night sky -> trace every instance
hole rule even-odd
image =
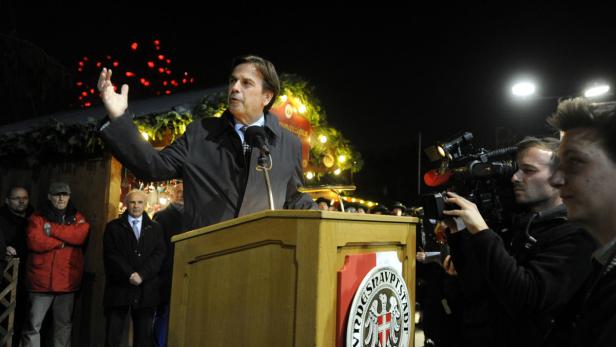
[[[308,3],[278,5],[267,2],[238,2],[223,6],[208,4],[201,10],[178,1],[169,1],[167,6],[146,5],[126,7],[101,3],[89,4],[56,1],[35,10],[14,0],[4,3],[2,32],[33,43],[71,71],[82,56],[124,51],[131,41],[146,41],[158,38],[177,66],[191,72],[196,78],[195,88],[216,87],[226,82],[230,63],[234,56],[251,53],[270,59],[281,73],[295,73],[311,82],[328,118],[329,124],[341,131],[364,157],[365,167],[354,179],[359,195],[388,203],[399,200],[409,203],[417,203],[417,168],[418,134],[422,136],[422,148],[466,131],[474,132],[476,146],[491,148],[508,145],[526,135],[549,135],[545,119],[556,107],[556,98],[548,98],[515,102],[508,93],[515,76],[531,75],[538,84],[539,94],[545,97],[579,96],[587,84],[600,79],[608,83],[614,80],[616,65],[616,30],[608,10],[592,6],[576,7],[560,3],[526,6],[510,3],[494,5],[478,4],[452,7],[440,1],[428,6],[418,5],[383,7],[344,5],[331,2],[313,6]]]

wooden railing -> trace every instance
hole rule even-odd
[[[2,273],[2,277],[0,280],[0,346],[12,347],[12,336],[14,328],[14,314],[16,302],[18,276],[19,258],[7,258],[7,265]]]

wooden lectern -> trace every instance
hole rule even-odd
[[[416,218],[320,211],[278,210],[260,212],[174,236],[175,250],[169,333],[168,342],[171,347],[216,346],[335,346],[337,273],[343,266],[346,255],[369,252],[396,251],[403,264],[403,275],[410,293],[410,303],[415,304],[415,234]],[[413,346],[412,331],[409,346]]]

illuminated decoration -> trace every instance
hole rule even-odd
[[[327,137],[324,135],[320,135],[318,138],[320,143],[325,144],[327,141]]]
[[[91,76],[98,76],[102,67],[112,68],[113,78],[117,85],[129,84],[131,97],[137,97],[157,95],[169,95],[185,89],[194,82],[194,77],[189,74],[171,66],[171,60],[168,54],[161,53],[160,40],[154,40],[152,44],[133,42],[129,44],[128,54],[119,51],[120,56],[127,56],[126,60],[121,61],[108,54],[102,57],[90,58],[86,56],[77,62],[77,102],[80,107],[85,108],[100,103],[97,93],[86,93],[90,90],[94,90],[96,82]],[[132,82],[134,80],[139,81],[139,83]]]
[[[334,170],[334,175],[340,175],[341,171],[341,170],[342,169],[338,168]]]
[[[309,171],[306,173],[306,177],[309,181],[310,180],[314,178],[314,173]]]
[[[323,158],[323,165],[328,168],[331,168],[334,164],[335,162],[333,156],[329,154],[326,154]]]
[[[347,196],[343,196],[342,199],[343,200],[348,203],[352,203],[357,204],[371,208],[380,205],[376,202],[370,201],[354,197]]]

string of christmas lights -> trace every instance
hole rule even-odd
[[[148,96],[169,95],[194,84],[195,79],[189,72],[173,67],[171,57],[162,50],[160,40],[154,39],[151,43],[130,42],[128,54],[119,51],[119,56],[125,56],[126,60],[122,61],[109,53],[101,57],[91,57],[85,56],[77,62],[77,77],[76,87],[78,92],[77,100],[80,107],[87,108],[98,102],[96,83],[92,77],[98,75],[103,67],[112,69],[115,83],[114,88],[125,83],[131,85],[130,94],[138,96]]]

